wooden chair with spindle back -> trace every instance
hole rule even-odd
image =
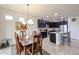
[[[26,31],[20,31],[20,36],[25,37],[26,37]]]
[[[33,38],[33,42],[31,48],[31,52],[28,48],[27,51],[28,53],[32,55],[38,52],[40,52],[41,56],[42,54],[42,37],[39,33],[38,35],[34,35]]]
[[[16,54],[20,54],[21,55],[22,50],[23,52],[23,47],[21,43],[19,42],[20,38],[18,34],[16,32],[13,34],[15,34],[16,46]]]

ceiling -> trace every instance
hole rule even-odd
[[[29,15],[37,17],[41,17],[46,18],[48,15],[50,19],[51,18],[54,17],[54,13],[58,13],[58,16],[67,17],[79,16],[79,5],[77,4],[30,4],[29,7]],[[27,5],[23,4],[1,4],[0,7],[3,8],[14,11],[21,13],[22,13],[26,14],[27,12]]]

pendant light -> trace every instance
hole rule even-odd
[[[27,24],[32,25],[33,25],[33,20],[29,18],[29,4],[27,4]]]

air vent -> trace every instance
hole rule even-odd
[[[71,21],[74,22],[76,21],[76,18],[72,18]]]

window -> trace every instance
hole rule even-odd
[[[8,20],[13,20],[13,16],[9,15],[5,15],[5,19]]]
[[[22,17],[20,17],[19,20],[20,22],[24,22],[24,18]]]
[[[21,22],[24,24],[26,24],[25,19],[22,17],[20,17],[19,20]]]

